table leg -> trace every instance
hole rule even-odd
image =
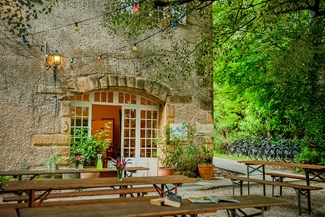
[[[248,164],[247,167],[247,177],[249,178],[250,173],[249,169],[250,167]],[[248,195],[250,195],[250,184],[248,180],[247,184],[248,190]]]
[[[266,166],[262,165],[262,175],[264,181],[265,179],[265,167]],[[266,196],[266,186],[267,185],[263,184],[263,195]]]
[[[29,196],[28,207],[32,208],[33,207],[35,206],[35,190],[33,189],[31,190],[29,190]]]
[[[309,174],[309,170],[307,169],[305,169],[305,174],[307,187],[308,186],[310,185]]]

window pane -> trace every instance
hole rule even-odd
[[[130,145],[131,147],[135,147],[135,139],[131,139],[131,144]]]
[[[83,126],[88,126],[88,119],[83,119],[82,127]]]
[[[123,93],[119,93],[119,103],[124,103],[124,94]]]
[[[89,108],[87,107],[83,107],[83,115],[81,116],[87,116],[88,118],[89,114]]]
[[[107,102],[107,96],[106,92],[101,92],[101,102]]]
[[[126,128],[124,131],[124,137],[130,137],[129,132],[128,128],[127,130]]]
[[[83,97],[83,101],[89,101],[89,94],[84,94]]]
[[[112,103],[113,101],[113,92],[108,92],[107,95],[108,93],[108,97],[107,102],[108,102]]]
[[[82,95],[77,95],[76,97],[76,101],[82,101]]]
[[[145,120],[141,120],[141,128],[145,128]]]
[[[136,119],[132,119],[130,120],[131,124],[131,128],[135,128],[136,126]]]
[[[76,107],[76,116],[80,116],[78,117],[82,116],[82,107]]]
[[[151,111],[147,111],[147,119],[151,119]]]
[[[95,102],[100,102],[100,92],[95,92],[95,94],[94,98]]]
[[[131,95],[131,102],[132,104],[136,104],[136,95]]]
[[[76,126],[82,126],[81,123],[81,119],[76,119]]]
[[[125,103],[131,103],[130,96],[130,94],[125,94]]]
[[[141,97],[141,105],[146,105],[146,99]]]
[[[141,113],[141,119],[145,119],[146,117],[146,112],[142,110]]]
[[[140,157],[145,157],[145,149],[141,149],[140,152]]]

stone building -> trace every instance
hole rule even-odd
[[[185,23],[178,25],[167,33],[158,29],[146,32],[138,40],[138,51],[134,52],[132,43],[119,35],[108,32],[103,20],[103,10],[109,1],[79,0],[66,1],[58,0],[50,14],[39,15],[38,19],[33,22],[31,34],[26,36],[30,49],[21,39],[10,35],[5,24],[0,26],[1,33],[0,48],[0,112],[0,143],[1,147],[0,158],[0,169],[17,169],[26,163],[36,166],[42,166],[48,157],[57,154],[67,158],[70,152],[70,135],[73,128],[86,128],[91,132],[102,127],[107,121],[111,121],[113,133],[113,148],[121,155],[132,159],[134,165],[146,166],[150,167],[150,174],[156,174],[158,162],[156,155],[158,149],[152,144],[158,132],[162,131],[163,127],[171,123],[175,124],[188,123],[195,128],[198,142],[212,144],[213,128],[211,82],[203,83],[205,73],[200,73],[192,67],[196,56],[191,56],[182,63],[178,64],[179,58],[172,49],[181,45],[190,53],[202,38],[201,31],[211,25],[211,14],[210,7],[205,8],[207,16],[200,20],[201,14],[187,14]],[[57,52],[62,55],[62,63],[55,69],[46,60],[45,56]],[[73,24],[78,21],[80,30],[76,31]],[[203,67],[211,69],[211,61],[206,63]]]

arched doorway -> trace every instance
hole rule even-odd
[[[160,105],[155,101],[139,94],[117,91],[93,91],[95,92],[86,93],[82,95],[78,95],[71,98],[70,114],[71,120],[71,134],[73,140],[74,138],[74,129],[83,128],[88,130],[89,135],[102,128],[106,122],[112,125],[112,132],[111,136],[112,144],[111,148],[106,151],[105,155],[106,159],[115,158],[121,156],[132,159],[132,166],[144,166],[150,168],[150,171],[138,172],[137,175],[157,175],[157,151],[158,149],[156,141],[158,130],[160,113],[159,109]]]

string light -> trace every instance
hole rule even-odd
[[[31,33],[28,35],[34,35],[42,33],[59,29],[65,27],[74,25],[74,28],[77,33],[80,30],[79,23],[84,22],[91,20],[96,19],[103,16],[102,14],[101,16],[97,16],[92,18],[90,18],[83,20],[64,26],[56,27],[49,29],[44,30],[37,32]],[[177,20],[173,22],[172,21],[172,25],[163,27],[158,31],[148,36],[143,39],[137,41],[132,45],[134,45],[132,49],[134,52],[138,52],[139,51],[139,47],[136,45],[162,32],[164,32],[165,29],[172,27],[176,27],[177,25]],[[133,6],[134,12],[139,12],[140,8],[138,3],[135,3],[134,8]],[[109,54],[107,53],[103,53],[98,56],[97,61],[100,62],[103,60],[103,55]],[[24,36],[26,35],[22,35],[23,39],[23,42],[29,46],[30,48],[30,46],[26,37]],[[126,45],[117,49],[117,50],[121,50],[130,47],[130,45]],[[70,57],[70,64],[74,64],[75,63],[74,58],[73,56],[71,59]],[[13,38],[15,37],[7,37],[5,38],[0,38],[0,40]],[[183,16],[178,19],[180,19],[186,15],[185,13]],[[77,57],[78,60],[81,57]],[[125,6],[125,8],[128,7],[130,6]],[[142,2],[144,1],[139,1]]]
[[[75,25],[74,29],[77,33],[80,29],[80,28],[77,21],[76,23],[75,21]]]
[[[133,49],[134,52],[138,52],[139,49],[137,45],[138,44],[134,44]]]
[[[139,12],[139,7],[138,3],[135,3],[134,8],[133,6],[133,10],[135,13]]]
[[[23,35],[22,38],[24,44],[27,44],[28,42],[28,41],[25,35]]]

